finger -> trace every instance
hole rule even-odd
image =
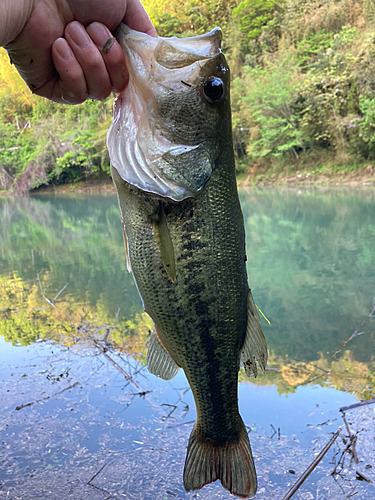
[[[127,5],[127,9],[124,18],[124,22],[131,28],[135,30],[143,32],[155,37],[157,36],[156,31],[150,19],[143,6],[139,0],[129,0]]]
[[[112,87],[109,75],[103,59],[98,49],[87,33],[83,25],[75,20],[67,25],[65,29],[65,37],[82,69],[85,76],[89,97],[93,99],[103,100],[111,93]]]
[[[76,104],[83,102],[88,98],[88,92],[85,75],[80,65],[70,47],[67,41],[63,38],[59,38],[52,44],[52,55],[54,64],[60,77],[53,89],[51,98],[58,102],[62,102]]]
[[[99,50],[108,72],[111,82],[113,92],[121,92],[125,87],[128,81],[128,73],[126,68],[124,55],[122,50],[117,41],[113,42],[108,51],[103,50],[109,40],[113,39],[113,36],[106,26],[100,23],[94,22],[87,27],[87,32]]]

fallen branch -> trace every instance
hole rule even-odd
[[[303,483],[313,471],[326,454],[337,438],[339,436],[340,430],[336,431],[336,432],[314,460],[302,474],[296,482],[285,495],[282,500],[289,500],[298,490]]]
[[[127,381],[132,383],[139,391],[140,392],[145,392],[147,391],[143,391],[139,385],[118,363],[109,356],[101,346],[97,343],[96,344],[97,346],[105,358],[115,366],[118,371],[122,374]]]
[[[336,474],[337,468],[338,468],[340,464],[342,459],[343,459],[345,453],[349,450],[351,446],[351,442],[349,442],[346,446],[344,450],[343,450],[339,459],[334,469],[331,473],[332,477],[333,476]],[[344,462],[343,462],[342,467],[343,469],[343,466]]]
[[[342,407],[338,410],[341,412],[344,412],[350,410],[367,405],[374,404],[375,402],[375,398],[372,399],[367,401],[362,401],[358,403],[353,404],[348,406]]]
[[[20,405],[15,408],[16,411],[18,411],[26,407],[31,406],[35,404],[39,403],[42,401],[47,400],[63,393],[64,392],[73,388],[79,384],[79,382],[75,382],[75,383],[65,388],[60,391],[49,396],[47,396],[41,399],[25,404]]]
[[[87,485],[88,485],[105,493],[110,495],[111,496],[107,497],[107,500],[112,497],[114,497],[108,491],[93,484],[92,485],[92,481],[102,472],[102,470],[106,467],[107,463],[104,463],[104,464],[100,469],[87,483]]]
[[[357,455],[355,446],[356,438],[357,437],[354,437],[350,431],[349,426],[347,422],[345,417],[345,413],[342,411],[341,410],[342,417],[344,421],[348,434],[350,440],[353,457],[356,464],[360,463],[359,462]]]
[[[356,471],[356,475],[358,476],[357,479],[360,480],[368,482],[369,484],[373,484],[373,481],[365,476],[364,474],[358,471]]]
[[[42,297],[51,307],[56,308],[56,307],[45,295],[45,293],[49,285],[48,284],[44,291],[43,292],[42,287],[40,279],[40,275],[43,271],[43,270],[39,272],[37,275],[37,280],[39,285],[40,293]]]
[[[64,287],[58,292],[52,301],[53,305],[55,303],[57,299],[60,295],[67,287],[69,283],[66,283]]]
[[[167,428],[168,429],[181,426],[195,423],[195,420],[190,420],[192,421],[188,421],[181,423],[172,425],[168,425]]]
[[[106,467],[107,463],[104,463],[104,464],[100,469],[87,483],[88,485],[93,486],[92,484],[91,484],[94,479],[100,474],[102,470]]]
[[[103,355],[124,377],[128,382],[140,392],[151,405],[152,407],[156,408],[160,411],[164,412],[160,404],[155,401],[152,397],[148,396],[149,391],[145,391],[124,368],[119,365],[114,359],[107,354],[108,348],[102,346],[99,342],[94,339],[91,339]]]

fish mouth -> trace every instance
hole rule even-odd
[[[203,35],[184,39],[174,38],[157,38],[132,30],[122,23],[116,30],[115,35],[123,49],[129,74],[129,84],[123,93],[116,99],[114,107],[114,119],[107,135],[107,143],[112,164],[124,180],[142,190],[176,201],[180,201],[196,195],[207,182],[211,175],[214,161],[211,148],[206,146],[204,137],[199,137],[192,128],[191,134],[184,134],[175,123],[175,115],[186,112],[183,107],[177,104],[175,113],[169,110],[167,118],[163,111],[172,101],[178,103],[194,92],[197,97],[205,77],[207,64],[221,57],[221,31],[219,27]]]
[[[130,71],[135,70],[143,77],[148,73],[157,70],[152,64],[154,60],[158,65],[167,69],[179,69],[188,67],[196,62],[215,57],[221,53],[221,47],[222,33],[220,28],[216,28],[205,34],[193,37],[186,38],[168,37],[170,38],[156,37],[152,37],[144,33],[138,32],[121,23],[115,32],[115,36],[124,49],[127,64]]]

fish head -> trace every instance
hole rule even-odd
[[[221,133],[223,121],[230,116],[229,87],[229,69],[220,48],[221,42],[221,30],[217,28],[204,35],[184,39],[172,38],[156,38],[132,30],[122,24],[118,29],[116,35],[123,49],[129,74],[129,82],[127,88],[116,100],[114,108],[114,120],[106,138],[112,165],[124,180],[142,190],[176,201],[195,196],[205,185],[209,179],[219,154]]]

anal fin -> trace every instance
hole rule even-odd
[[[151,338],[146,361],[149,372],[165,380],[170,380],[178,373],[179,367],[171,357],[161,343],[157,336],[154,325],[154,327],[151,334]]]
[[[240,359],[244,366],[247,377],[257,376],[257,362],[264,372],[267,362],[267,345],[260,322],[259,316],[250,290],[249,291],[247,305],[247,325],[245,341],[241,351],[241,355]]]

